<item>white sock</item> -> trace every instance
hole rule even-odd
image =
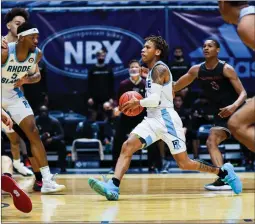
[[[51,179],[52,175],[50,172],[49,166],[44,166],[46,167],[41,167],[40,170],[41,173],[43,178],[44,179],[48,180]]]
[[[20,164],[21,163],[20,159],[16,160],[13,159],[13,164]]]

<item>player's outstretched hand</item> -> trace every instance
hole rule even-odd
[[[9,115],[2,109],[1,114],[1,119],[4,124],[9,127],[10,131],[11,130],[13,126],[13,122]]]
[[[230,116],[231,115],[236,111],[237,107],[233,104],[226,107],[222,108],[220,108],[220,113],[217,114],[222,118],[225,118]]]
[[[2,38],[1,44],[1,48],[6,49],[7,49],[8,45],[8,43],[6,39]]]
[[[26,75],[20,79],[14,84],[14,88],[16,88],[20,87],[25,84],[27,83],[28,79],[28,75]]]

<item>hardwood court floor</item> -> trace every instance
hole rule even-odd
[[[108,201],[101,196],[95,194],[88,186],[87,180],[90,175],[59,175],[57,181],[62,184],[66,184],[67,190],[63,194],[55,195],[42,195],[39,193],[29,193],[33,202],[33,211],[29,214],[24,214],[18,211],[13,207],[12,200],[9,196],[4,196],[2,202],[11,205],[2,209],[2,222],[6,223],[10,222],[29,223],[33,222],[42,223],[57,223],[62,222],[75,223],[118,223],[122,222],[145,223],[184,223],[254,223],[255,218],[254,211],[255,197],[254,188],[255,182],[254,177],[254,173],[239,173],[244,185],[244,192],[240,195],[235,195],[231,192],[212,192],[203,190],[203,185],[214,180],[215,176],[206,174],[193,173],[191,174],[178,174],[156,175],[152,174],[126,175],[121,185],[121,193],[119,201]]]

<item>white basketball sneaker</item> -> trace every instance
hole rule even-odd
[[[13,166],[15,171],[20,174],[24,176],[33,176],[34,174],[33,172],[24,165],[24,163],[20,162],[13,162]]]
[[[63,185],[60,185],[56,183],[55,178],[56,180],[56,174],[54,175],[49,179],[42,179],[42,184],[43,182],[41,190],[42,195],[43,194],[48,194],[62,191],[66,189],[67,188]]]

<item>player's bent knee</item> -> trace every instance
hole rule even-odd
[[[35,135],[39,135],[39,131],[35,124],[32,124],[30,127],[30,131],[29,129],[30,133],[31,134],[34,136]]]
[[[209,136],[206,142],[206,143],[208,150],[209,150],[215,147],[216,145],[217,147],[217,145],[216,141],[214,137]]]
[[[134,152],[134,148],[130,142],[129,140],[128,140],[124,142],[122,147],[121,154],[124,154],[126,156],[132,156]]]

